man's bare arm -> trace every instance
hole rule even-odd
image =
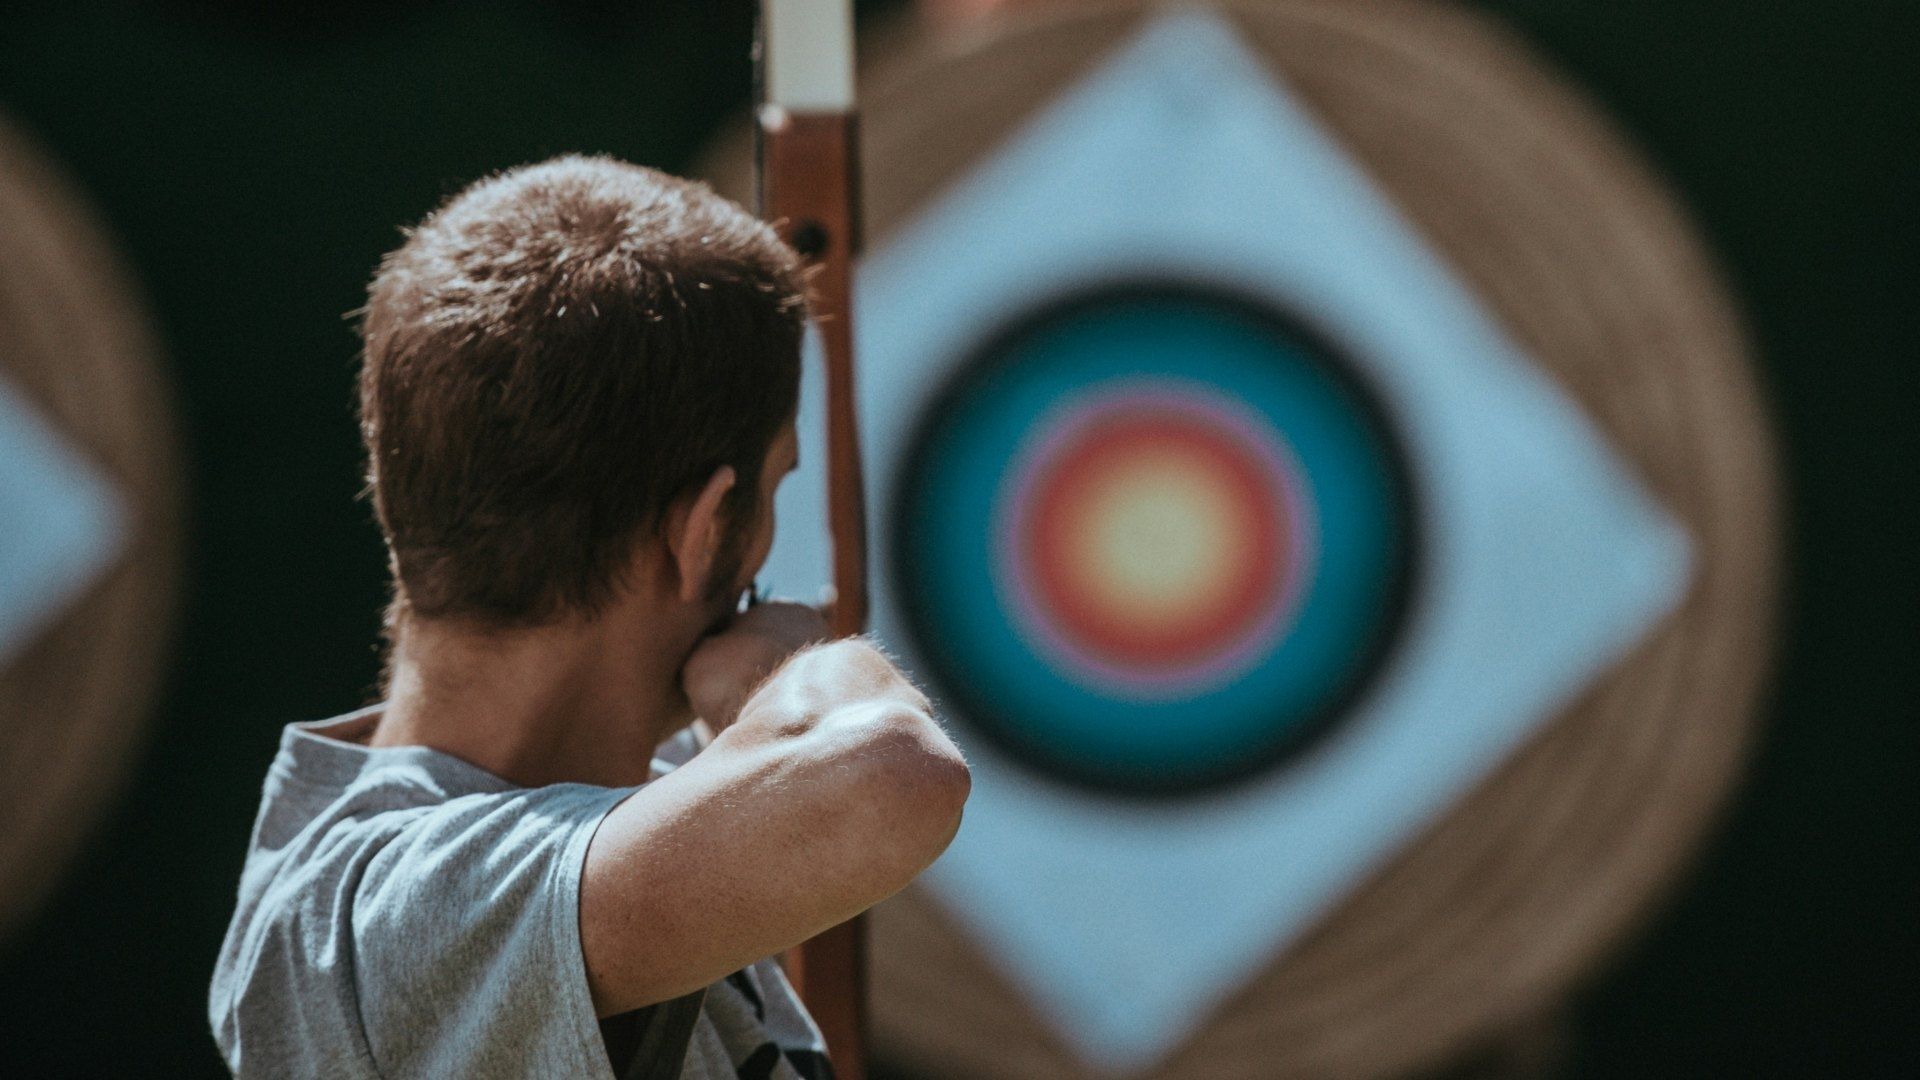
[[[932,718],[925,698],[872,645],[856,639],[815,646],[791,657],[745,701],[736,720],[690,762],[638,791],[610,814],[589,846],[579,915],[589,983],[599,1015],[611,1015],[686,994],[752,962],[797,944],[900,890],[943,851],[957,830],[970,782],[963,758]]]

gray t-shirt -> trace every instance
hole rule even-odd
[[[589,997],[578,925],[580,880],[587,846],[604,815],[634,791],[570,783],[524,789],[452,756],[424,747],[369,748],[346,740],[365,733],[377,718],[378,706],[329,721],[288,726],[268,775],[243,871],[237,908],[221,951],[210,993],[209,1018],[228,1067],[241,1077],[408,1078],[615,1078],[609,1047],[631,1043],[647,1014],[609,1020],[604,1033]],[[684,1060],[685,1080],[812,1080],[829,1075],[820,1036],[777,965],[765,959],[709,987]],[[655,771],[671,770],[676,751],[664,748]]]

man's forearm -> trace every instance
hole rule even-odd
[[[854,638],[801,650],[755,690],[739,718],[688,764],[640,790],[611,813],[590,847],[582,896],[582,938],[595,1000],[604,1014],[665,1000],[704,984],[756,958],[788,948],[899,891],[942,852],[958,828],[970,781],[962,755],[930,716],[927,701],[871,644]]]

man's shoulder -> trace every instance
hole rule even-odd
[[[594,826],[626,792],[581,784],[466,791],[397,754],[390,764],[370,765],[341,787],[267,793],[232,924],[217,964],[210,1005],[215,1032],[230,1057],[270,1023],[319,1041],[336,1060],[405,1060],[451,1052],[449,1048],[419,1044],[434,1019],[419,1010],[439,1008],[452,999],[483,1009],[505,991],[532,993],[556,971],[579,968],[576,912],[579,871]],[[586,1003],[583,974],[574,974]]]
[[[478,790],[449,785],[439,776],[405,761],[368,768],[343,788],[302,791],[293,797],[275,798],[271,790],[263,805],[243,877],[242,898],[252,889],[270,912],[302,899],[352,901],[393,880],[430,874],[447,889],[458,887],[470,862],[490,876],[505,852],[558,857],[570,831],[591,827],[628,792],[579,784]],[[349,877],[354,888],[342,891],[332,884]]]
[[[237,905],[221,960],[223,972],[263,953],[276,938],[286,938],[291,957],[328,956],[341,944],[328,936],[356,932],[368,924],[414,920],[416,911],[449,916],[460,906],[533,901],[529,888],[501,889],[502,869],[516,864],[547,867],[542,886],[563,886],[576,877],[584,837],[626,792],[577,784],[518,788],[426,748],[366,754],[349,773],[299,769],[300,761],[275,760],[246,855]]]

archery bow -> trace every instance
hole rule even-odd
[[[858,247],[857,132],[854,102],[852,0],[762,0],[757,46],[759,211],[812,266],[810,301],[825,361],[828,496],[835,600],[831,613],[832,632],[841,637],[865,631],[867,613],[865,523],[853,380],[851,301],[852,263]],[[865,921],[858,917],[816,936],[787,955],[787,972],[821,1029],[839,1080],[865,1079]]]

